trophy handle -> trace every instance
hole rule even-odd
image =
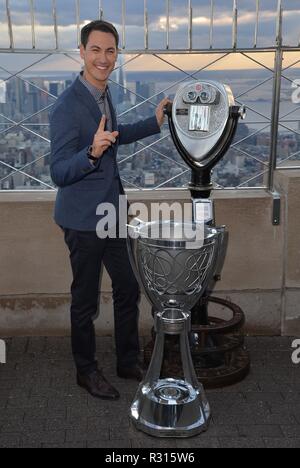
[[[221,280],[221,276],[225,261],[228,247],[229,239],[229,234],[227,230],[226,231],[226,226],[221,226],[215,228],[218,232],[217,248],[218,252],[214,269],[214,272],[208,287],[211,292],[214,289],[216,282]]]

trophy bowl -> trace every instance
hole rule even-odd
[[[189,310],[197,303],[211,278],[210,272],[214,272],[217,262],[218,247],[220,239],[220,232],[214,228],[210,228],[204,224],[198,224],[190,222],[182,223],[170,221],[162,221],[158,222],[140,223],[130,227],[128,246],[131,262],[137,279],[146,295],[158,312],[170,307]]]
[[[130,228],[128,240],[129,255],[136,277],[155,311],[154,317],[156,334],[156,340],[150,365],[144,381],[140,385],[131,408],[131,418],[137,428],[149,434],[159,437],[190,437],[207,429],[210,416],[210,408],[202,386],[197,380],[191,356],[189,344],[189,334],[191,330],[191,309],[200,298],[216,270],[222,230],[203,224],[183,223],[172,221],[161,221],[146,223],[136,221]],[[161,370],[163,362],[165,335],[178,335],[183,373],[184,379],[168,378],[161,378]]]

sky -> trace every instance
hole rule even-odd
[[[126,50],[144,49],[144,0],[126,0],[126,19],[125,42]],[[56,0],[58,20],[59,47],[69,49],[76,49],[77,44],[76,11],[76,0]],[[187,48],[188,43],[188,0],[170,0],[170,49],[177,49]],[[99,3],[103,9],[105,19],[114,23],[122,36],[122,0],[86,0],[80,2],[80,20],[82,25],[99,16]],[[36,33],[36,48],[55,48],[54,32],[52,13],[53,0],[34,0],[35,7]],[[215,0],[214,21],[214,48],[231,47],[232,39],[232,14],[233,0]],[[148,0],[149,30],[149,48],[154,49],[164,49],[166,45],[166,0]],[[29,0],[10,0],[14,36],[16,48],[31,48],[31,35],[29,7]],[[238,47],[253,47],[256,15],[256,0],[237,0],[238,10]],[[193,48],[209,48],[210,14],[210,6],[211,0],[193,0]],[[278,0],[260,0],[260,16],[258,36],[258,47],[268,47],[274,45],[276,34],[276,14]],[[284,11],[283,32],[285,45],[298,45],[300,38],[300,0],[282,0]],[[8,48],[9,40],[6,15],[5,0],[0,0],[0,48]],[[166,68],[162,61],[148,57],[146,61],[142,59],[133,62],[130,70],[162,70]],[[207,63],[207,57],[198,57],[196,64],[194,56],[184,55],[176,59],[183,69],[193,70]],[[256,68],[255,64],[240,58],[232,59],[227,60],[226,67],[234,69],[245,66],[251,68]],[[66,68],[72,65],[72,60],[64,63]],[[264,56],[272,65],[273,57]],[[223,67],[224,61],[215,67]],[[62,59],[56,59],[60,63]],[[53,66],[57,66],[54,60]]]

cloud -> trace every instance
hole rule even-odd
[[[56,0],[58,17],[59,48],[77,50],[77,31],[75,7],[75,0]],[[143,0],[126,0],[126,46],[127,50],[144,49],[144,29]],[[36,47],[40,49],[55,49],[55,40],[52,13],[52,0],[35,0],[36,36]],[[170,47],[176,49],[185,49],[188,44],[188,17],[187,12],[188,0],[172,0],[170,14]],[[11,7],[15,47],[31,50],[32,44],[28,0],[11,0]],[[149,47],[153,49],[164,49],[166,45],[166,15],[165,0],[148,0],[149,20]],[[214,19],[214,47],[231,47],[232,39],[232,0],[216,0],[216,5]],[[210,6],[209,0],[193,0],[193,27],[194,31],[193,42],[195,48],[209,48]],[[255,10],[256,0],[243,1],[239,0],[238,35],[238,46],[243,47],[253,47],[256,14]],[[263,47],[274,46],[276,31],[277,0],[261,0],[261,5],[259,35],[259,46]],[[299,37],[300,11],[300,0],[284,0],[284,19],[283,24],[285,45],[298,45]],[[120,32],[122,31],[121,20],[121,0],[102,0],[106,20],[113,20]],[[98,16],[99,0],[81,1],[80,16],[82,24]],[[52,61],[49,60],[40,65],[40,69],[65,69],[77,70],[79,66],[63,57]],[[9,39],[7,23],[5,16],[4,1],[0,1],[0,47],[9,48]],[[155,70],[162,66],[157,61],[148,56],[132,64],[132,70]],[[195,65],[195,57],[186,54],[178,59],[183,69],[190,70],[200,67],[206,61],[198,55]],[[19,55],[11,54],[5,54],[5,62],[11,61],[10,71],[18,68],[21,63],[27,63],[25,58]],[[236,68],[236,62],[230,61],[226,66]]]
[[[233,22],[232,14],[220,14],[214,17],[213,23],[215,27],[224,26],[232,26]],[[250,22],[255,22],[256,18],[256,14],[253,12],[244,12],[238,16],[238,25],[246,25]],[[190,20],[186,17],[182,16],[172,17],[171,15],[170,20],[170,26],[176,28],[180,26],[187,26]],[[276,19],[276,13],[271,11],[266,11],[260,14],[260,23],[264,23],[269,22]],[[210,26],[211,20],[209,16],[198,16],[193,18],[193,25],[203,25]],[[152,24],[152,29],[166,29],[166,16],[161,16],[157,22]],[[300,13],[299,9],[294,11],[285,12],[285,18],[294,18],[295,15],[300,17]]]
[[[77,31],[75,7],[75,0],[56,0],[59,29],[59,44],[61,48],[72,49],[77,48]],[[126,0],[126,47],[134,49],[144,49],[144,29],[143,0]],[[36,38],[36,47],[52,49],[55,45],[52,11],[52,0],[35,0]],[[29,5],[28,0],[14,0],[10,2],[12,15],[15,46],[21,48],[31,48],[31,35]],[[166,5],[165,0],[148,0],[149,20],[149,44],[151,48],[156,49],[164,48],[166,43]],[[216,0],[214,20],[214,41],[216,47],[230,47],[232,31],[232,0]],[[174,47],[181,48],[187,47],[188,39],[188,16],[187,12],[188,0],[171,0],[170,32]],[[256,14],[255,10],[256,0],[239,0],[238,37],[240,46],[253,47]],[[261,5],[259,35],[259,46],[271,46],[275,44],[276,28],[277,0],[261,0]],[[210,20],[210,0],[193,0],[194,10],[193,22],[195,47],[208,47]],[[289,45],[298,45],[299,37],[300,7],[300,0],[283,0],[284,12],[283,26],[285,43]],[[102,3],[106,19],[113,21],[120,32],[122,31],[121,18],[122,4],[121,0],[103,0]],[[90,0],[80,2],[80,12],[81,24],[98,16],[99,0]],[[0,46],[6,48],[9,44],[7,24],[5,20],[5,4],[3,0],[0,4]]]

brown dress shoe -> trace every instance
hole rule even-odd
[[[120,396],[119,392],[108,382],[100,371],[97,370],[87,375],[83,375],[77,374],[77,384],[81,387],[85,389],[94,397],[102,399],[111,400],[119,400]]]
[[[117,373],[118,377],[126,379],[131,379],[140,382],[143,380],[143,370],[138,364],[131,367],[117,367]]]

